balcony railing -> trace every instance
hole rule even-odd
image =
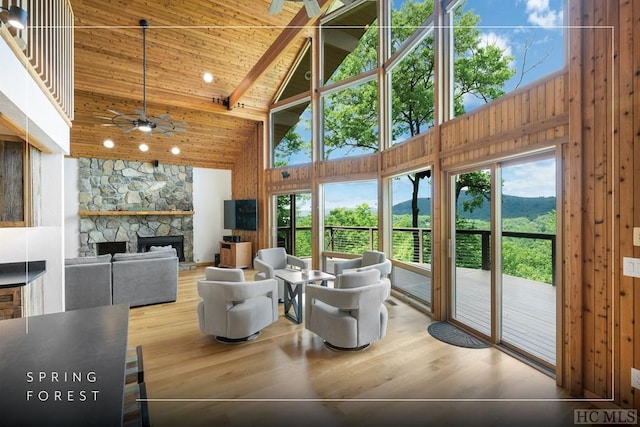
[[[27,70],[37,80],[59,110],[69,121],[73,121],[74,109],[74,58],[73,54],[74,44],[74,15],[69,0],[1,0],[2,5],[7,8],[13,5],[19,6],[27,11],[28,15],[27,27],[23,30],[9,29],[16,43],[12,43],[14,50],[24,47],[22,52],[17,51],[16,55],[23,55],[28,61]]]
[[[456,233],[456,266],[476,269],[491,270],[491,257],[490,230],[472,230],[458,229]],[[376,245],[378,237],[378,227],[340,226],[325,226],[325,250],[331,252],[338,252],[352,254],[360,254],[365,250],[372,250]],[[399,228],[392,229],[393,243],[393,259],[410,263],[431,264],[432,260],[431,243],[431,229],[425,228]],[[311,227],[297,227],[293,230],[289,227],[278,227],[278,245],[286,248],[289,253],[294,253],[299,256],[311,256]],[[555,285],[555,278],[556,236],[552,234],[503,231],[502,236],[505,241],[509,239],[525,239],[529,242],[536,241],[548,242],[549,246],[545,246],[544,262],[550,264],[550,277],[545,281]],[[508,274],[519,276],[517,273],[508,272]],[[296,240],[292,238],[295,231]]]

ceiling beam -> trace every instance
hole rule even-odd
[[[256,63],[240,83],[229,96],[227,100],[227,107],[232,110],[241,98],[257,81],[279,58],[298,37],[300,34],[321,17],[331,4],[331,0],[318,0],[321,9],[321,13],[318,17],[310,18],[307,14],[305,8],[301,8],[298,12],[260,59]]]

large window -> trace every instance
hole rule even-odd
[[[364,83],[346,88],[323,97],[323,143],[325,159],[333,159],[353,155],[368,154],[376,152],[379,146],[378,139],[378,115],[377,102],[378,86],[376,80],[370,80]]]
[[[500,2],[500,8],[485,0],[466,0],[458,3],[453,12],[454,64],[454,114],[460,115],[504,94],[512,91],[563,67],[565,62],[562,0],[531,0],[511,2]]]
[[[392,144],[398,143],[424,132],[434,124],[434,99],[435,77],[433,38],[432,31],[426,31],[423,40],[419,43],[394,66],[391,71],[392,93],[391,100],[391,122]]]
[[[273,111],[271,115],[272,137],[272,166],[277,167],[311,162],[312,152],[311,119],[312,121],[311,106],[310,101],[307,100],[288,106],[280,110]]]
[[[415,33],[425,30],[422,26],[432,14],[434,10],[434,0],[396,0],[391,2],[391,53],[397,51],[406,40]]]
[[[346,10],[328,22],[322,25],[322,46],[323,76],[322,80],[324,84],[340,81],[377,68],[378,35],[377,24],[377,10],[376,1],[367,0]]]
[[[360,254],[365,250],[377,249],[378,232],[377,197],[377,181],[358,181],[354,182],[324,184],[324,218],[325,232],[324,243],[326,251]]]

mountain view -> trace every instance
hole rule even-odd
[[[539,216],[548,213],[556,208],[556,197],[526,197],[503,195],[503,218],[515,218],[524,217],[530,219],[534,219]],[[466,212],[462,210],[462,204],[472,198],[464,192],[460,196],[458,202],[458,210],[460,217],[470,219],[487,219],[490,215],[490,205],[489,201],[485,200],[480,208],[475,209],[473,212]],[[400,203],[393,206],[393,215],[411,215],[411,199]],[[430,198],[418,198],[419,215],[431,215],[431,202]]]

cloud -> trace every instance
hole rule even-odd
[[[555,159],[546,159],[542,160],[503,168],[503,193],[509,195],[525,197],[552,196],[556,196],[556,166]]]
[[[527,0],[526,5],[526,11],[528,14],[528,20],[531,24],[546,28],[560,26],[563,24],[563,10],[552,10],[549,5],[549,0]]]
[[[494,46],[498,48],[506,55],[512,56],[512,47],[511,42],[509,38],[491,31],[492,32],[484,33],[480,34],[479,47]]]

